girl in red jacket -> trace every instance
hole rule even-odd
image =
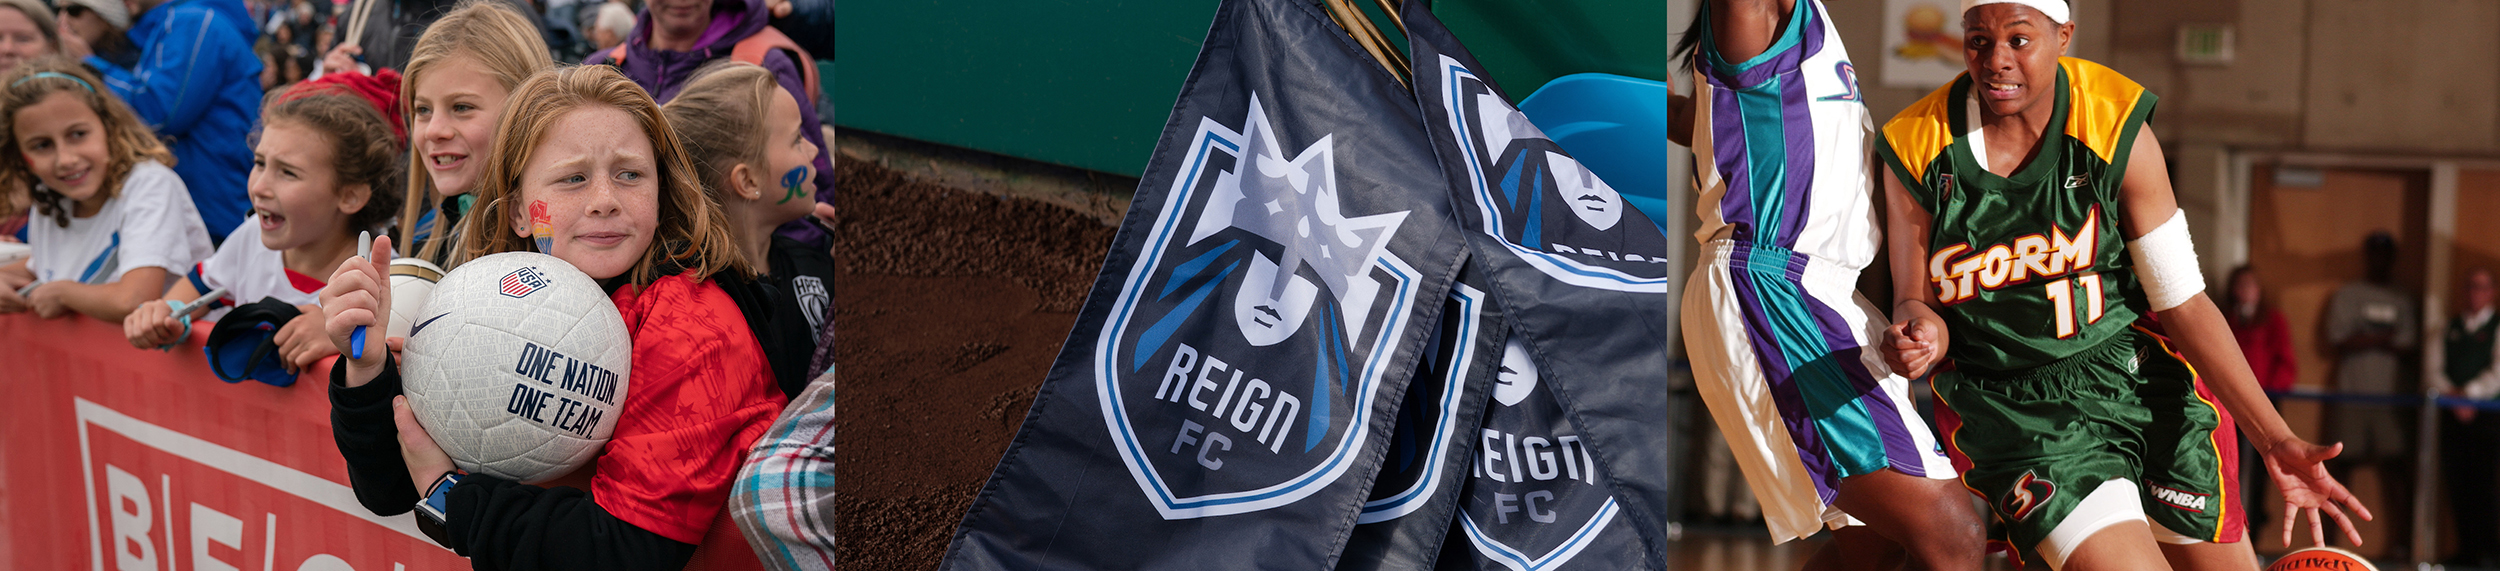
[[[632,337],[634,378],[610,441],[594,463],[588,489],[533,487],[480,474],[463,476],[408,413],[388,351],[372,351],[333,369],[333,428],[360,500],[375,513],[401,513],[424,501],[422,524],[439,517],[442,542],[483,569],[672,569],[684,567],[700,542],[744,551],[732,525],[717,525],[745,446],[758,438],[783,407],[765,357],[739,308],[756,289],[722,212],[706,198],[660,108],[640,89],[607,66],[558,68],[532,76],[513,90],[453,262],[504,252],[538,250],[565,260],[608,287]],[[326,332],[342,348],[356,326],[378,326],[389,310],[385,239],[377,239],[371,251],[342,265],[322,294]],[[529,212],[543,204],[551,238],[534,241]]]

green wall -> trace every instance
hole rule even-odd
[[[1218,4],[1211,0],[884,0],[846,4],[837,35],[840,61],[831,69],[839,126],[1135,177],[1143,168]],[[1513,97],[1522,98],[1555,77],[1579,72],[1601,72],[1663,80],[1666,66],[1667,8],[1662,0],[1440,0],[1433,8]]]

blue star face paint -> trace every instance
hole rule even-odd
[[[775,204],[784,204],[795,198],[805,197],[808,193],[802,188],[812,176],[812,169],[806,165],[801,165],[786,172],[781,178],[781,183],[785,190],[785,197]]]

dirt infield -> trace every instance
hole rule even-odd
[[[839,392],[838,557],[845,569],[916,570],[935,568],[955,526],[1012,437],[1075,317],[1115,230],[1093,217],[1040,201],[960,191],[915,180],[868,161],[846,160],[837,169],[841,223],[836,248]]]

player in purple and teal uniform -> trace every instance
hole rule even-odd
[[[1908,383],[1869,348],[1886,327],[1882,312],[1855,291],[1860,271],[1873,262],[1880,240],[1874,208],[1869,114],[1858,93],[1854,68],[1820,0],[1715,0],[1705,3],[1682,50],[1691,51],[1697,93],[1689,105],[1677,102],[1678,125],[1689,125],[1699,179],[1702,255],[1684,293],[1683,328],[1698,387],[1760,505],[1774,543],[1809,536],[1829,527],[1836,538],[1807,568],[1881,567],[1904,556],[1919,569],[1976,569],[1982,559],[1980,521],[1952,480],[1957,475],[1933,433],[1908,398]]]

